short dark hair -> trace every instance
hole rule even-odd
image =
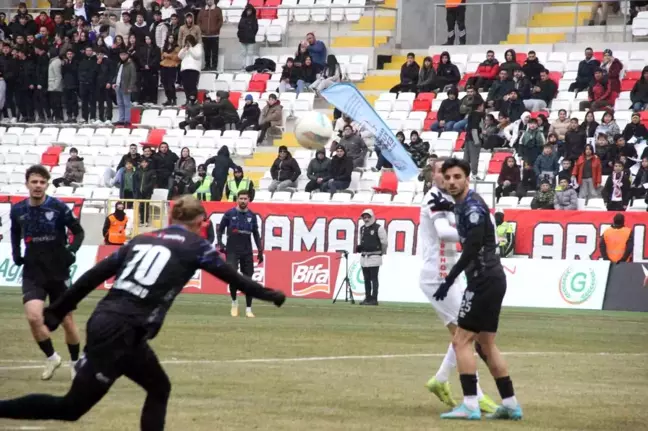
[[[242,190],[237,193],[237,199],[241,196],[245,195],[246,196],[250,197],[250,194],[248,190]]]
[[[447,171],[452,168],[459,167],[464,173],[469,178],[471,168],[467,161],[458,159],[454,157],[451,157],[444,161],[441,170],[444,175]]]
[[[624,166],[624,162],[619,159],[618,159],[614,161],[614,165],[618,165],[616,164],[623,166]]]
[[[353,127],[349,124],[345,124],[343,128],[343,130],[347,130],[345,129],[350,128],[352,131],[353,129]]]
[[[407,55],[408,58],[411,57],[415,58],[415,54],[413,52],[409,52]]]
[[[564,112],[566,115],[567,111],[565,109],[561,109],[557,112],[560,114],[562,112]]]
[[[48,181],[50,180],[50,173],[47,168],[39,164],[35,165],[33,165],[28,168],[25,173],[25,178],[26,182],[28,182],[31,175],[36,175],[40,176],[44,178]]]
[[[277,98],[276,94],[273,93],[269,95],[268,98],[269,99],[277,100]]]
[[[494,51],[493,50],[489,50],[488,49],[487,54],[492,54],[490,53],[494,54]]]
[[[536,53],[534,50],[530,50],[528,53],[528,55],[533,54],[535,55]]]

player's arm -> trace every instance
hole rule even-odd
[[[446,282],[451,285],[456,279],[465,269],[469,262],[477,258],[478,255],[483,246],[484,237],[486,232],[486,223],[485,216],[473,210],[467,217],[468,221],[467,237],[462,245],[463,249],[459,259],[446,278]]]
[[[604,260],[608,260],[609,262],[609,257],[607,253],[607,250],[605,241],[603,236],[601,236],[599,242],[600,252],[601,258]]]
[[[22,264],[21,238],[22,234],[21,229],[19,218],[13,207],[10,212],[10,216],[11,224],[10,233],[13,259],[15,264]]]
[[[285,300],[285,296],[282,292],[267,288],[257,283],[250,278],[241,274],[232,266],[227,264],[222,260],[213,246],[204,241],[202,243],[199,258],[199,268],[204,270],[212,275],[233,286],[238,290],[242,291],[243,293],[265,301],[274,302],[275,305],[281,306]]]
[[[438,216],[433,219],[435,229],[438,235],[439,239],[445,242],[453,242],[455,243],[459,241],[459,236],[456,228],[452,226],[447,218],[442,216]]]
[[[260,264],[263,260],[263,245],[262,243],[256,216],[254,213],[252,224],[252,235],[254,239],[258,252],[258,260]]]
[[[626,249],[620,261],[621,262],[626,262],[632,254],[634,246],[633,235],[631,234],[628,239],[626,243]]]
[[[225,230],[229,225],[230,219],[228,212],[226,212],[223,216],[218,226],[217,233],[217,242],[220,246],[222,243],[222,237]]]
[[[76,253],[82,245],[85,235],[82,227],[79,220],[74,215],[71,209],[64,204],[64,223],[67,228],[72,232],[73,236],[72,243],[67,247],[71,252]]]

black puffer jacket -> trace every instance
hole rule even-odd
[[[331,173],[330,177],[337,181],[351,181],[351,178],[353,170],[353,162],[346,154],[346,149],[343,157],[334,156],[331,161],[330,169]]]
[[[631,91],[630,98],[633,104],[636,103],[648,103],[648,80],[645,79],[643,75],[648,71],[648,66],[644,67],[642,72],[642,76],[635,84]]]
[[[227,145],[225,145],[219,149],[217,155],[212,157],[208,159],[204,163],[206,167],[213,163],[214,166],[211,175],[215,182],[218,182],[219,184],[223,184],[227,178],[229,170],[239,167],[233,161],[230,156],[230,153]]]
[[[247,120],[256,123],[258,123],[261,111],[257,103],[255,102],[248,104],[244,104],[242,116],[241,117],[241,121]]]
[[[411,65],[408,65],[407,62],[402,65],[400,75],[400,80],[402,84],[417,84],[419,77],[420,66],[414,61]]]
[[[256,15],[256,9],[252,5],[248,4],[242,13],[238,26],[237,36],[241,44],[252,44],[256,43],[256,37],[258,30],[258,21]],[[253,12],[249,15],[247,13],[248,9]]]
[[[455,85],[461,80],[461,75],[456,65],[451,62],[450,54],[445,51],[441,53],[441,58],[447,55],[448,59],[448,63],[439,63],[437,67],[437,82],[440,82],[439,88],[443,89],[447,85]]]
[[[84,54],[78,64],[78,78],[80,84],[87,84],[94,85],[96,81],[97,70],[97,66],[96,59],[94,56],[89,57]]]
[[[316,151],[316,157],[310,161],[307,170],[307,175],[310,180],[317,180],[317,178],[323,178],[324,181],[327,181],[330,177],[331,173],[330,169],[331,165],[331,159],[326,158],[325,150],[321,149]],[[321,159],[317,157],[321,154],[325,157]]]
[[[160,49],[153,44],[150,45],[144,44],[137,50],[137,63],[140,69],[144,71],[145,66],[149,66],[149,70],[154,73],[157,73],[160,67],[161,57],[161,53]]]
[[[107,57],[104,57],[101,63],[97,63],[97,77],[96,82],[98,87],[105,88],[106,85],[112,83],[117,73],[117,68],[114,62]]]
[[[175,168],[175,165],[179,158],[174,152],[169,150],[165,153],[159,151],[155,154],[157,161],[157,182],[158,188],[168,188],[168,181],[172,174]]]
[[[288,151],[286,155],[283,160],[277,157],[273,163],[270,170],[271,174],[273,180],[282,181],[290,180],[291,181],[296,182],[300,175],[301,175],[301,171],[297,162]]]
[[[70,62],[66,59],[63,63],[62,67],[63,85],[64,90],[77,89],[79,81],[78,76],[78,64],[74,61]]]

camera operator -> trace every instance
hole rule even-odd
[[[172,200],[185,194],[191,194],[194,187],[194,184],[191,178],[186,176],[183,171],[176,170],[174,173],[173,182],[171,187],[169,190],[168,199]]]
[[[361,253],[361,265],[364,278],[365,288],[365,300],[361,302],[361,305],[378,305],[378,289],[379,285],[378,278],[379,268],[382,264],[382,255],[386,253],[388,244],[386,231],[381,225],[377,224],[373,211],[370,209],[366,209],[361,213],[361,218],[364,224],[360,229],[359,239],[359,243],[356,248],[356,253]]]

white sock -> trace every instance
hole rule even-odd
[[[250,307],[246,307],[246,312],[250,313],[252,312],[252,308]]]
[[[476,371],[477,383],[477,396],[480,401],[484,396],[484,394],[479,383],[479,376],[477,372]]]
[[[464,396],[464,403],[468,408],[472,410],[476,410],[479,409],[478,398],[477,396]]]
[[[446,354],[444,357],[441,365],[435,376],[435,377],[440,383],[444,383],[448,381],[450,373],[456,366],[456,357],[455,352],[451,344],[450,344]]]
[[[58,360],[59,358],[59,356],[57,352],[54,352],[51,356],[46,359],[49,360]]]
[[[511,396],[513,397],[506,398],[502,400],[502,405],[508,408],[513,409],[517,407],[518,405],[518,403],[515,396]]]

